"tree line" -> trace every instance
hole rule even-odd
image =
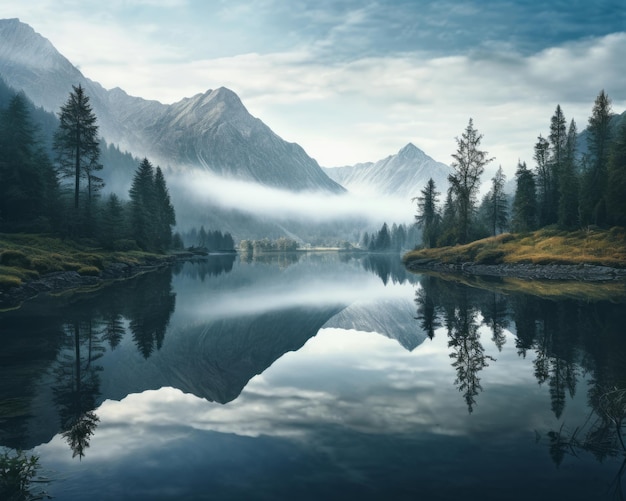
[[[287,237],[281,237],[273,241],[267,238],[259,240],[249,240],[245,239],[240,241],[239,248],[242,254],[251,256],[257,254],[261,254],[267,252],[294,252],[298,250],[299,246],[297,241]]]
[[[98,135],[97,119],[84,89],[79,85],[73,87],[65,104],[59,109],[57,126],[51,145],[46,145],[32,118],[31,106],[23,94],[15,93],[8,98],[8,105],[0,111],[0,232],[45,232],[76,239],[88,239],[110,249],[126,250],[137,247],[144,250],[161,251],[171,248],[173,243],[172,227],[176,224],[175,212],[162,170],[154,167],[146,157],[138,164],[126,202],[114,193],[103,199],[101,193],[105,183],[100,174],[104,167],[101,161],[102,143]]]
[[[378,231],[370,233],[364,232],[361,238],[360,247],[371,252],[399,252],[406,247],[409,242],[417,242],[417,237],[414,233],[413,226],[407,228],[407,225],[393,223],[390,229],[385,221]]]
[[[586,151],[579,151],[577,126],[574,120],[567,122],[559,104],[550,120],[548,137],[540,134],[534,147],[534,168],[529,168],[525,162],[519,161],[515,175],[516,187],[512,202],[504,191],[506,179],[501,166],[491,180],[489,191],[478,204],[478,197],[485,166],[494,160],[481,147],[482,136],[475,128],[471,118],[460,138],[456,138],[457,150],[453,155],[452,172],[448,177],[449,185],[442,205],[437,187],[431,178],[413,201],[417,202],[416,224],[422,231],[423,246],[431,247],[461,244],[507,231],[522,232],[531,231],[547,226],[554,226],[566,230],[573,230],[593,225],[599,227],[626,226],[626,124],[626,119],[616,128],[609,98],[603,89],[595,100],[585,133],[587,145]]]
[[[182,241],[179,246],[195,247],[210,251],[234,251],[235,247],[234,240],[231,234],[227,232],[224,233],[220,230],[206,230],[202,224],[199,230],[194,227],[187,232],[181,234]]]

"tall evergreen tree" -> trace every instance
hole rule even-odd
[[[172,243],[172,228],[176,223],[175,213],[174,208],[171,203],[169,192],[161,169],[157,166],[154,179],[155,201],[155,207],[156,211],[154,215],[155,219],[157,241],[156,242],[157,248],[161,250],[165,250],[170,248]]]
[[[453,245],[459,240],[458,229],[458,213],[456,201],[455,201],[452,188],[449,186],[444,204],[441,222],[441,232],[436,245],[441,246]]]
[[[525,162],[519,162],[516,174],[516,190],[513,205],[513,219],[512,223],[513,231],[520,232],[533,231],[536,227],[537,208],[535,180],[533,174],[527,167]]]
[[[102,212],[102,220],[100,224],[100,233],[99,233],[101,244],[105,247],[111,249],[115,248],[115,242],[125,237],[126,230],[125,226],[124,207],[116,194],[110,194]]]
[[[156,200],[154,176],[154,168],[146,157],[141,162],[134,176],[130,191],[130,221],[132,233],[137,243],[142,249],[149,250],[154,250],[156,241],[156,237],[157,231],[154,216],[156,212]]]
[[[550,144],[548,140],[539,135],[537,142],[534,148],[534,159],[536,163],[536,177],[538,196],[538,210],[539,224],[542,226],[554,223],[554,202],[553,198],[554,192],[553,186],[554,186],[553,170],[550,164]]]
[[[566,154],[567,132],[567,126],[565,117],[559,104],[557,106],[555,112],[551,119],[549,139],[551,148],[549,167],[551,171],[551,176],[550,213],[550,223],[556,223],[558,219],[558,214],[560,202],[560,186]]]
[[[49,191],[54,188],[56,180],[50,164],[40,146],[36,136],[36,128],[32,122],[26,100],[22,94],[17,94],[10,99],[7,109],[0,112],[0,222],[5,230],[19,229],[25,225],[31,224],[36,219],[46,215],[46,207],[50,197],[57,195]]]
[[[440,217],[437,206],[439,194],[436,190],[436,186],[434,180],[430,178],[425,187],[421,192],[421,196],[415,198],[411,201],[417,201],[417,213],[415,217],[416,223],[422,230],[422,237],[425,247],[431,248],[436,246],[436,242],[438,237],[440,222]]]
[[[452,156],[454,160],[451,165],[454,171],[448,178],[458,207],[459,235],[460,244],[469,242],[471,219],[476,207],[476,200],[480,184],[480,178],[484,171],[484,166],[494,159],[487,157],[488,153],[479,149],[481,141],[483,136],[476,131],[473,124],[471,117],[468,124],[460,139],[456,138],[457,150]]]
[[[577,136],[577,129],[575,121],[572,119],[569,126],[565,146],[565,152],[562,164],[559,186],[559,195],[558,222],[560,227],[571,230],[579,226],[579,186],[576,162]]]
[[[613,225],[626,226],[626,121],[624,121],[619,129],[618,133],[611,152],[608,173],[608,185],[606,195],[607,210],[609,217],[609,223]]]
[[[581,218],[583,224],[604,224],[606,220],[605,196],[607,183],[607,173],[611,134],[610,124],[611,112],[611,102],[603,89],[596,98],[589,121],[588,128],[589,135],[588,144],[590,156],[590,161],[584,176],[581,193]]]
[[[383,223],[381,229],[372,237],[370,241],[369,250],[381,252],[385,252],[391,250],[391,237],[387,223]]]
[[[498,231],[502,232],[508,227],[508,204],[506,196],[504,192],[504,185],[506,181],[506,177],[503,172],[501,165],[492,179],[492,184],[491,189],[488,195],[489,219],[490,228],[492,235],[496,235]]]
[[[91,187],[95,172],[102,169],[102,165],[99,164],[100,148],[98,137],[98,127],[96,123],[96,117],[89,102],[89,98],[85,93],[81,85],[73,87],[68,99],[59,112],[59,126],[54,138],[54,148],[57,154],[57,159],[61,176],[67,178],[74,178],[74,209],[78,212],[79,204],[80,182],[81,177],[87,177]]]

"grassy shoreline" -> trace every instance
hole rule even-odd
[[[547,228],[530,233],[514,234],[508,233],[462,245],[428,249],[417,249],[406,253],[403,257],[404,265],[414,267],[420,263],[425,265],[429,262],[452,264],[471,263],[477,265],[512,265],[519,264],[542,265],[590,265],[622,269],[626,269],[626,228],[615,227],[608,230],[597,229],[568,232]]]
[[[117,263],[135,266],[152,265],[170,260],[172,255],[145,252],[138,250],[110,251],[97,246],[90,242],[79,242],[48,235],[32,234],[0,234],[0,291],[18,287],[30,281],[38,279],[55,272],[74,271],[83,276],[98,276],[107,268]]]

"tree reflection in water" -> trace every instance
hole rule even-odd
[[[610,457],[623,456],[623,461],[610,486],[613,496],[618,499],[624,499],[624,492],[622,484],[623,475],[626,470],[626,445],[624,441],[624,429],[626,417],[626,388],[614,387],[604,391],[594,388],[590,398],[593,409],[586,421],[577,427],[571,433],[563,424],[558,431],[552,430],[547,433],[550,455],[555,465],[559,466],[567,453],[576,457],[581,450],[591,453],[597,460],[601,462]]]
[[[74,457],[83,458],[100,419],[95,412],[100,394],[100,372],[103,368],[97,362],[106,351],[105,342],[112,350],[121,342],[128,328],[139,352],[146,358],[161,348],[170,318],[175,308],[175,295],[172,291],[172,272],[168,269],[145,274],[123,287],[114,288],[71,307],[61,316],[66,320],[62,327],[66,339],[54,366],[55,384],[53,390],[54,400],[60,419],[61,434],[71,448]]]
[[[102,348],[98,333],[94,331],[92,320],[76,318],[65,326],[68,337],[66,346],[57,360],[57,365],[55,371],[56,383],[53,389],[54,401],[58,409],[62,434],[73,452],[73,457],[78,456],[82,458],[97,425],[98,418],[93,411],[96,407],[100,381],[98,374],[102,367],[93,363],[102,356]]]
[[[540,385],[548,385],[551,409],[557,419],[563,415],[568,397],[573,398],[576,392],[579,379],[583,374],[588,380],[588,400],[593,411],[587,420],[572,430],[563,424],[560,429],[547,432],[550,454],[555,464],[559,466],[567,454],[576,455],[581,451],[590,452],[600,461],[610,457],[623,456],[624,460],[612,486],[616,495],[623,500],[622,477],[626,469],[626,450],[624,432],[626,417],[626,366],[623,362],[626,357],[626,339],[623,335],[623,327],[626,323],[626,310],[623,306],[606,300],[546,299],[526,294],[501,293],[495,288],[488,290],[424,275],[416,292],[417,319],[421,328],[431,339],[441,320],[446,329],[457,378],[455,383],[462,392],[470,413],[476,404],[476,397],[482,389],[478,373],[496,359],[485,356],[479,333],[480,324],[478,318],[482,316],[482,324],[490,329],[495,346],[501,351],[506,341],[505,331],[510,325],[514,326],[515,340],[518,355],[525,358],[530,352],[534,352],[534,375]]]

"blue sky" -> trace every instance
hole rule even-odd
[[[539,134],[545,135],[556,105],[560,103],[567,119],[575,119],[580,130],[585,126],[597,93],[605,88],[619,114],[626,109],[626,3],[622,0],[536,2],[528,0],[423,1],[395,0],[364,1],[204,0],[110,0],[106,2],[71,0],[33,0],[1,2],[0,18],[18,17],[44,36],[86,75],[108,88],[120,87],[131,94],[168,103],[220,86],[231,88],[241,97],[247,108],[286,140],[299,143],[325,167],[377,160],[394,153],[410,141],[440,162],[449,163],[456,146],[455,137],[461,134],[471,116],[484,137],[482,145],[494,157],[493,170],[500,164],[512,176],[518,158],[532,164],[532,148]]]

